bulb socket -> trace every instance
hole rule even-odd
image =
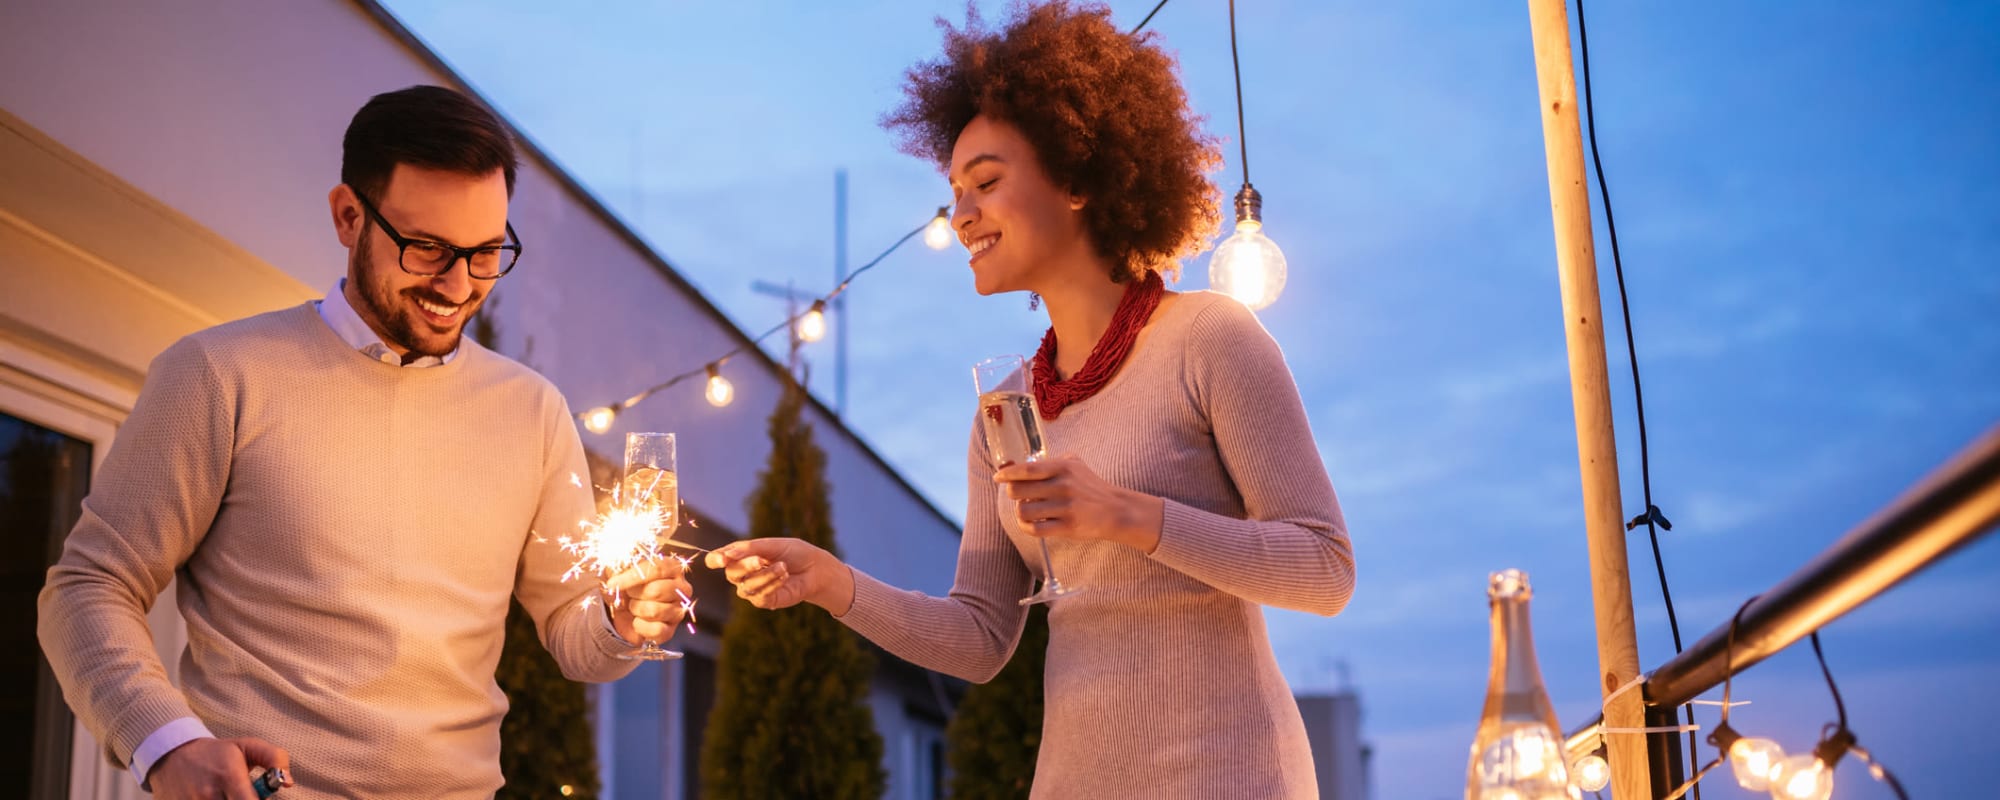
[[[1725,758],[1727,758],[1731,748],[1735,742],[1743,738],[1741,734],[1734,730],[1724,719],[1715,727],[1707,738],[1709,744],[1719,749]]]
[[[1250,183],[1246,182],[1235,196],[1234,205],[1237,222],[1254,221],[1261,224],[1261,208],[1262,204],[1261,195]]]
[[[1815,749],[1815,756],[1831,770],[1857,741],[1853,733],[1845,727],[1840,727],[1837,731],[1820,742]]]

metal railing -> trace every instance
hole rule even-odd
[[[1673,709],[1722,684],[1729,675],[1741,672],[1789,646],[1986,533],[2000,523],[2000,426],[1994,427],[1787,578],[1770,588],[1743,610],[1732,649],[1729,644],[1730,624],[1726,622],[1645,676],[1641,691],[1649,711]],[[1596,750],[1601,716],[1570,733],[1566,744],[1572,756]],[[1652,767],[1658,797],[1658,775],[1680,773],[1668,764],[1673,734],[1653,734]]]

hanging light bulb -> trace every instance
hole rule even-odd
[[[934,250],[942,250],[948,247],[955,239],[950,226],[949,211],[949,206],[939,207],[938,213],[925,228],[924,235],[924,240],[927,246]]]
[[[1736,780],[1742,788],[1752,791],[1764,791],[1770,788],[1772,771],[1786,756],[1782,748],[1772,740],[1759,737],[1746,737],[1735,740],[1728,749],[1732,771]]]
[[[825,314],[826,302],[822,300],[815,300],[808,312],[800,318],[797,327],[797,334],[800,340],[807,342],[817,342],[822,340],[827,332],[827,327]]]
[[[1584,791],[1596,792],[1608,785],[1610,774],[1608,763],[1600,753],[1593,752],[1579,759],[1573,767],[1572,772],[1578,788]]]
[[[1287,264],[1281,249],[1262,232],[1261,196],[1251,183],[1243,105],[1242,83],[1234,13],[1234,0],[1229,1],[1230,40],[1239,130],[1238,141],[1244,184],[1235,197],[1235,232],[1218,246],[1210,259],[1209,274],[1211,288],[1230,295],[1254,311],[1272,305],[1283,290],[1286,280]]]
[[[1779,761],[1770,773],[1769,790],[1775,800],[1826,800],[1830,797],[1833,786],[1832,770],[1814,753],[1801,753]]]
[[[720,374],[720,363],[712,363],[705,368],[708,376],[705,394],[706,398],[711,405],[719,408],[729,405],[733,399],[734,391],[733,384]]]
[[[1210,260],[1209,275],[1211,288],[1230,295],[1255,311],[1274,303],[1286,285],[1287,262],[1280,248],[1262,232],[1261,211],[1261,195],[1247,182],[1236,196],[1236,231],[1217,247]]]
[[[585,429],[592,433],[603,434],[609,430],[617,415],[616,409],[606,406],[600,406],[588,410],[582,416],[582,421]]]

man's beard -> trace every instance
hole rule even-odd
[[[446,340],[428,345],[418,331],[418,325],[429,326],[417,319],[407,305],[397,303],[397,296],[369,270],[379,269],[372,260],[372,239],[364,234],[353,254],[358,264],[356,270],[362,301],[372,316],[382,327],[390,345],[401,348],[414,356],[442,357],[456,350],[461,342],[464,325],[474,310],[471,297],[460,311],[459,323]],[[434,293],[413,288],[404,290],[401,294],[448,306],[454,304]]]

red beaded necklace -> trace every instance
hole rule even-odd
[[[1045,334],[1033,364],[1033,388],[1040,415],[1044,420],[1054,421],[1067,406],[1092,397],[1109,382],[1129,354],[1139,334],[1158,305],[1165,291],[1163,280],[1157,272],[1148,271],[1146,277],[1127,286],[1109,326],[1090,353],[1084,366],[1067,380],[1058,380],[1054,361],[1057,342],[1053,326]]]

